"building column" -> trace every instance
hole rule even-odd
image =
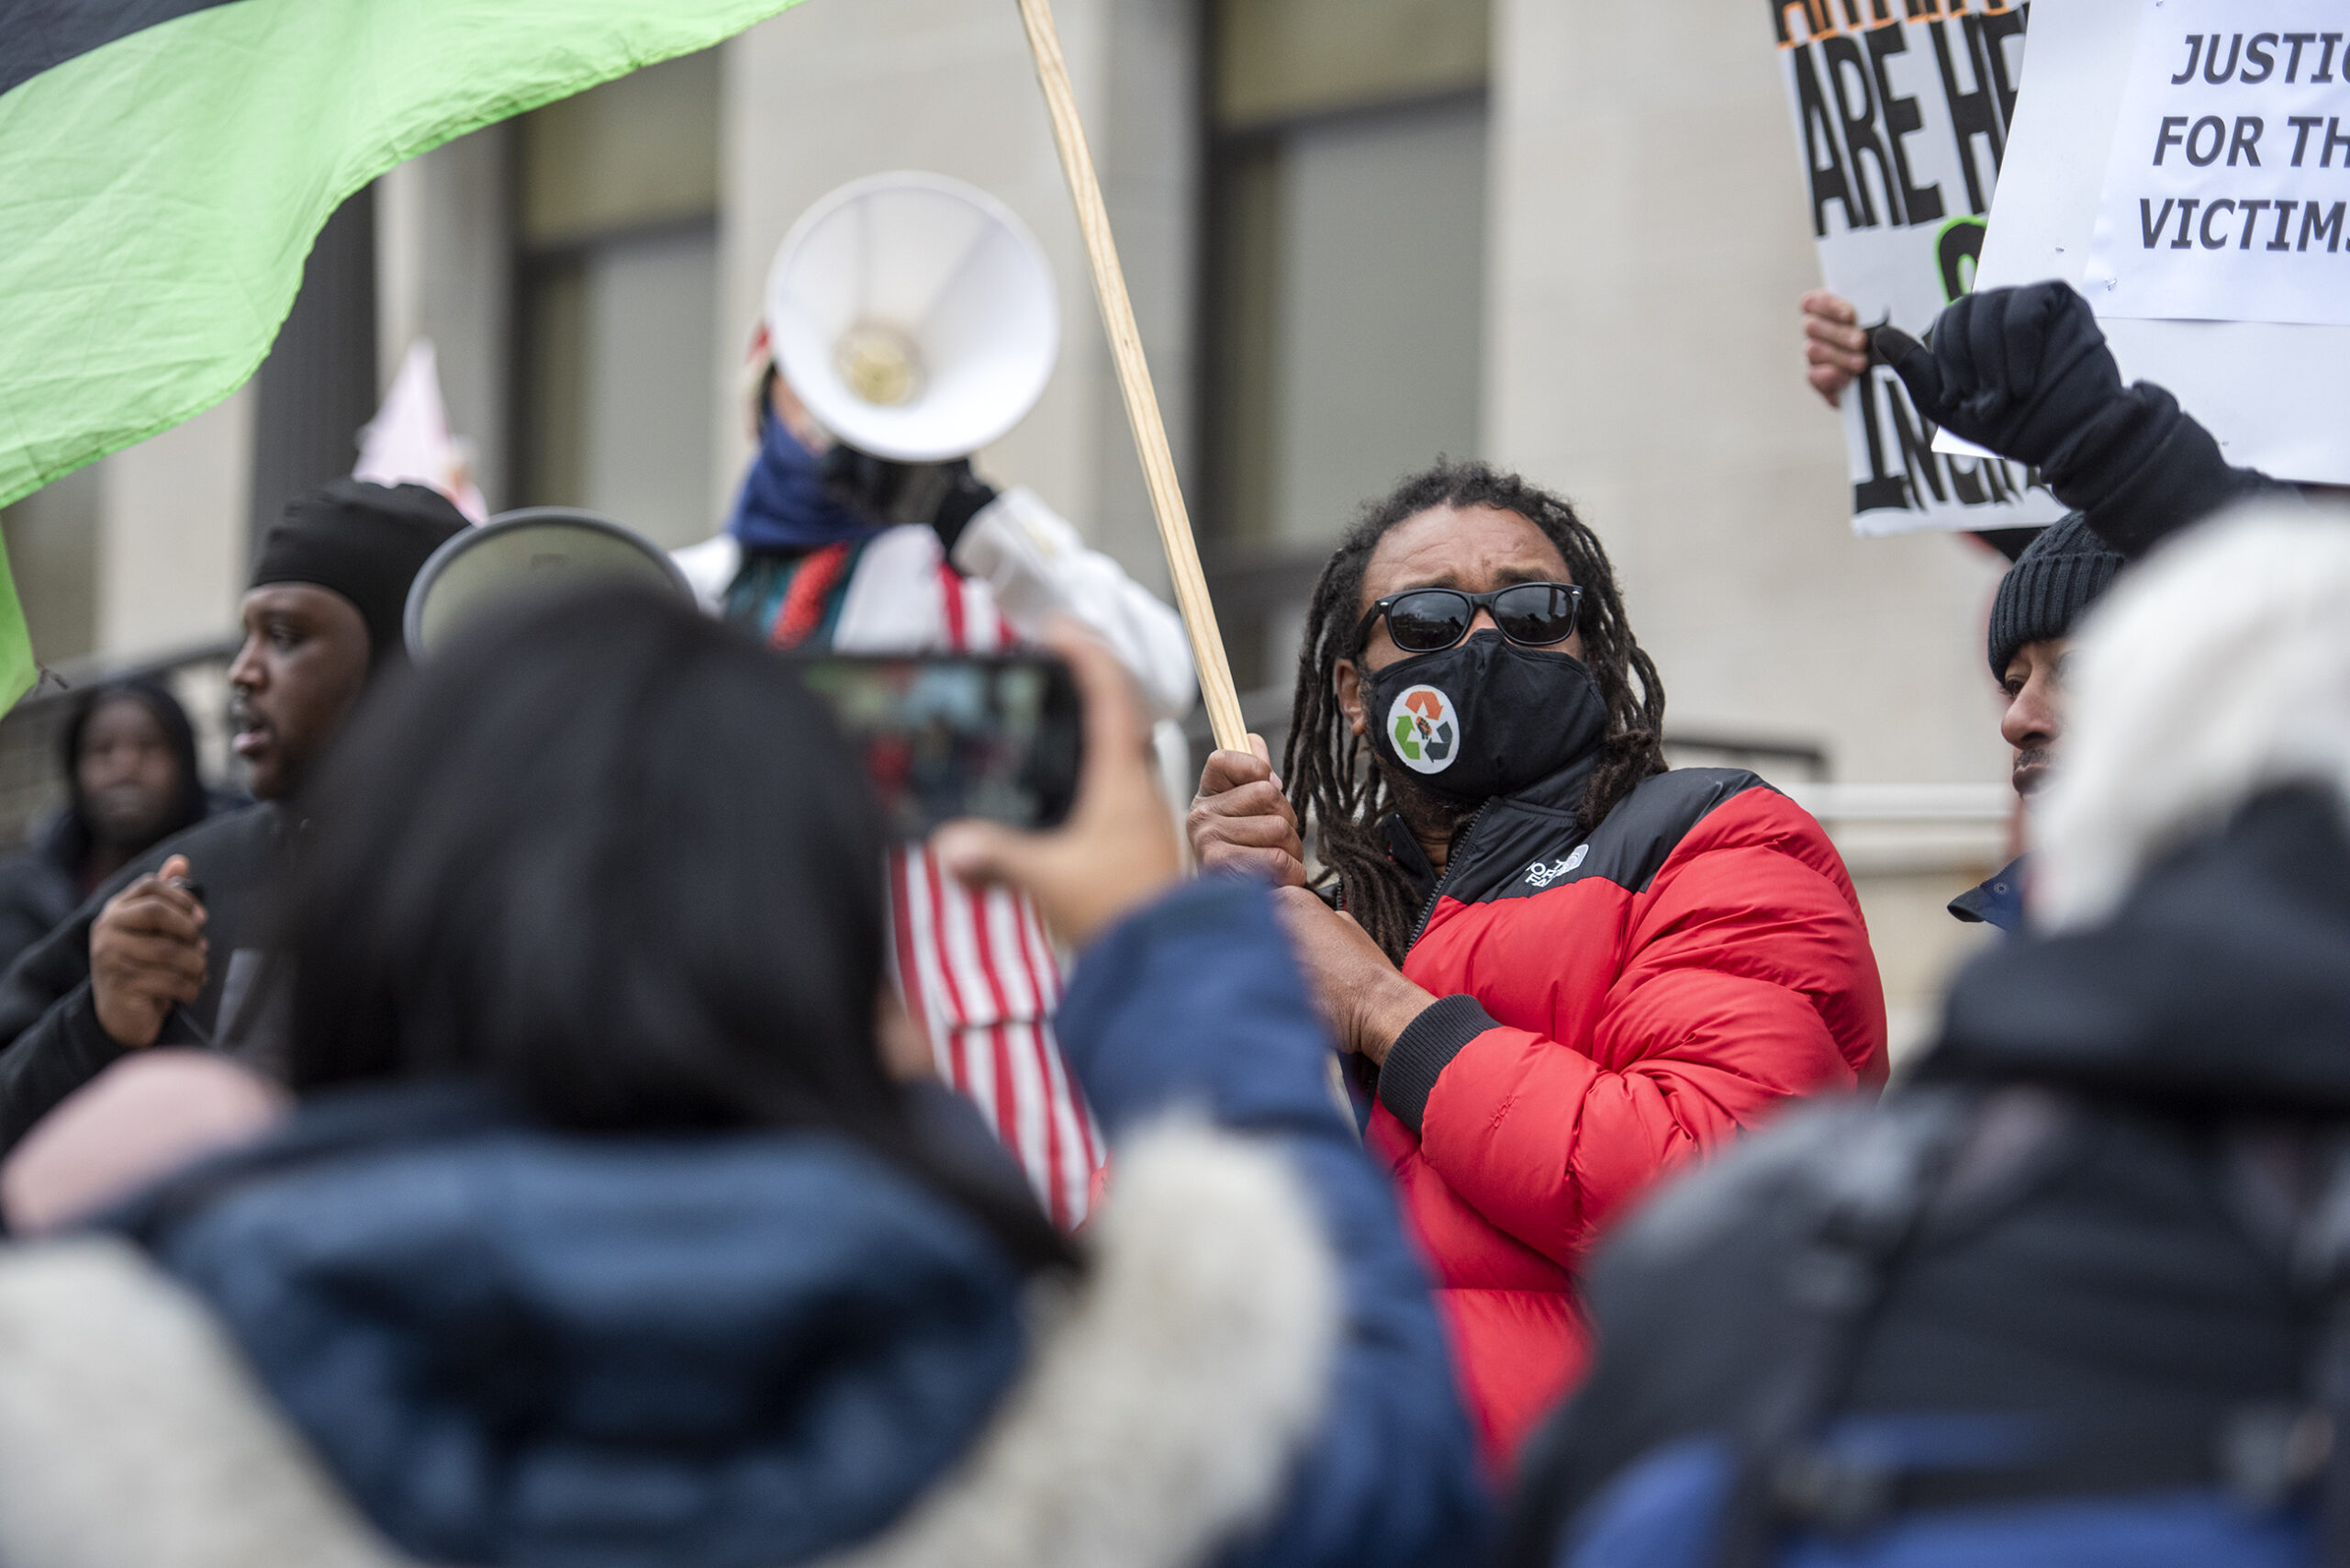
[[[256,375],[250,504],[251,532],[256,541],[293,498],[350,474],[356,462],[358,431],[375,413],[379,389],[376,363],[375,200],[372,186],[345,202],[320,230],[306,263],[302,286],[268,356]]]
[[[95,470],[98,490],[95,647],[113,664],[229,636],[237,626],[237,606],[249,572],[252,504],[248,464],[254,446],[255,387],[250,383],[221,404],[103,461]]]

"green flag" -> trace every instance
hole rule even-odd
[[[175,425],[225,398],[255,371],[291,306],[316,232],[343,200],[393,165],[456,136],[663,59],[707,47],[788,7],[795,0],[0,0],[0,506],[104,455]],[[34,667],[14,587],[0,568],[0,707],[31,686]]]

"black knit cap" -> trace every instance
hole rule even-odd
[[[403,619],[407,597],[417,573],[439,545],[470,525],[454,505],[436,490],[412,483],[388,487],[344,478],[292,501],[264,538],[249,587],[287,582],[311,584],[340,593],[360,611],[370,637],[372,667],[381,669],[388,660],[404,656]]]
[[[2104,593],[2125,561],[2088,528],[2084,513],[2076,511],[2043,530],[2018,558],[1998,587],[1988,623],[1988,656],[1994,679],[2003,678],[2008,665],[2027,643],[2069,636],[2077,619]]]

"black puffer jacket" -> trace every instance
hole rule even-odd
[[[1814,1389],[1815,1429],[1855,1417],[1979,1415],[2031,1433],[2031,1462],[1959,1477],[1897,1476],[1873,1499],[1880,1510],[2244,1481],[2221,1462],[2261,1409],[2296,1409],[2313,1353],[2317,1305],[2296,1294],[2287,1257],[2300,1215],[2290,1195],[2315,1183],[2322,1133],[2350,1118],[2350,836],[2331,797],[2299,789],[2258,797],[2227,826],[2154,868],[2107,924],[2063,936],[2020,935],[1980,957],[1954,987],[1941,1043],[1910,1083],[1879,1108],[1849,1106],[1789,1119],[1669,1192],[1617,1236],[1587,1287],[1601,1350],[1593,1375],[1529,1452],[1509,1562],[1550,1564],[1570,1522],[1615,1478],[1670,1446],[1711,1438],[1751,1448],[1818,1330],[1822,1219],[1838,1182],[1873,1182],[1866,1163],[1891,1135],[1956,1126],[1932,1195],[1884,1272],[1875,1308],[1846,1339],[1851,1355]],[[1790,1506],[1777,1495],[1762,1514],[1788,1522]]]

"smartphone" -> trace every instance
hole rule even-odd
[[[1026,829],[1052,828],[1065,820],[1074,801],[1082,753],[1082,715],[1077,689],[1066,664],[1046,653],[899,656],[832,654],[790,655],[808,689],[826,702],[877,787],[890,827],[901,839],[922,839],[945,821],[979,816]]]

